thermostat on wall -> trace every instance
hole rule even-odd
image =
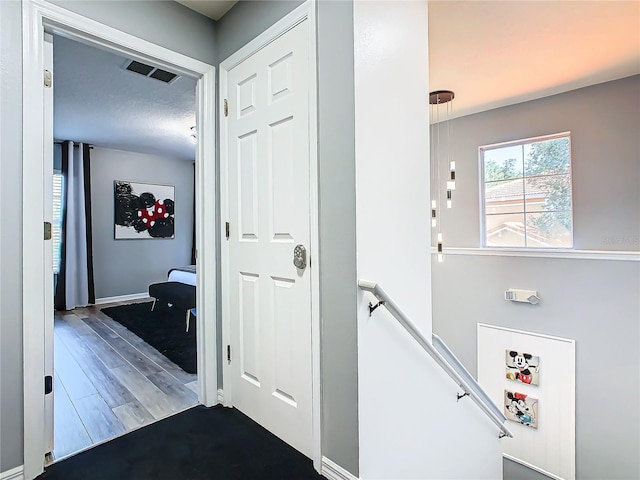
[[[529,303],[534,305],[540,303],[540,299],[538,296],[537,291],[516,289],[509,289],[505,291],[505,299],[511,301]]]

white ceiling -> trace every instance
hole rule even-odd
[[[193,10],[217,21],[239,0],[175,0],[179,3]]]
[[[456,93],[452,111],[455,117],[521,102],[640,73],[640,1],[435,1],[431,0],[429,6],[430,90],[449,89]],[[70,139],[107,147],[193,160],[195,147],[189,141],[190,127],[195,125],[195,80],[183,77],[169,85],[124,70],[125,58],[56,35],[54,43],[55,115],[54,135],[56,139]],[[179,2],[219,19],[235,2],[222,1]]]
[[[166,157],[193,161],[195,157],[194,144],[189,141],[190,128],[195,125],[195,96],[196,80],[186,77],[181,77],[169,84],[125,70],[127,59],[118,55],[59,36],[54,36],[54,138],[58,140],[69,140],[80,141],[103,147],[158,155]]]
[[[456,93],[453,105],[453,117],[460,116],[546,96],[640,73],[640,2],[636,1],[429,1],[430,90],[452,90]]]

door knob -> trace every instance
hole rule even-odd
[[[293,263],[296,268],[301,270],[306,268],[307,262],[307,258],[306,249],[303,245],[299,244],[294,248]]]

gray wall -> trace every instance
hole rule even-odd
[[[0,137],[1,169],[0,183],[1,215],[0,230],[2,238],[0,281],[2,286],[1,299],[0,401],[1,405],[0,454],[0,471],[6,471],[23,464],[23,450],[22,293],[22,212],[21,208],[22,188],[22,129],[21,3],[16,1],[0,1],[1,75],[0,82],[1,114]],[[173,2],[55,2],[72,10],[145,39],[209,63],[215,64],[214,33],[216,24]]]
[[[22,125],[21,8],[20,2],[8,2],[0,1],[0,198],[1,214],[0,231],[2,247],[0,251],[0,465],[0,473],[22,464],[23,427],[22,348],[22,219],[22,162],[21,153]]]
[[[574,259],[447,255],[444,262],[433,264],[433,331],[441,336],[471,371],[476,371],[476,323],[481,322],[576,339],[576,445],[577,479],[639,479],[640,422],[637,380],[640,376],[640,262],[614,260]],[[640,154],[638,130],[640,123],[640,75],[462,118],[453,121],[457,178],[455,206],[444,219],[444,236],[449,246],[476,247],[479,243],[478,172],[478,145],[571,130],[572,136],[574,215],[574,240],[576,248],[602,250],[637,250],[640,233]],[[543,301],[537,307],[503,301],[503,291],[510,287],[538,290]],[[505,461],[504,479],[546,478],[513,462]]]
[[[355,225],[355,174],[353,60],[353,1],[322,1],[318,2],[317,18],[318,26],[318,87],[320,226],[320,241],[322,349],[323,455],[358,476],[358,423],[356,298]],[[239,2],[218,22],[216,43],[219,60],[223,60],[296,7],[302,2],[296,1]]]
[[[478,146],[562,132],[571,130],[571,143],[574,211],[574,248],[600,250],[640,250],[640,149],[639,145],[640,105],[640,75],[622,79],[456,119],[452,124],[455,137],[452,152],[456,162],[457,176],[454,203],[461,207],[443,211],[443,218],[447,225],[446,247],[476,247],[480,245],[478,178]]]
[[[322,324],[323,432],[322,452],[325,456],[357,476],[359,472],[358,419],[358,385],[357,312],[355,185],[355,134],[353,2],[320,1],[318,5],[318,94],[320,223],[321,313]]]
[[[120,0],[116,1],[110,0],[50,0],[50,2],[79,14],[146,40],[212,65],[217,61],[214,42],[216,22],[176,2],[163,0]]]
[[[95,147],[91,154],[91,172],[94,270],[96,297],[100,298],[147,292],[149,284],[166,281],[169,268],[190,264],[193,231],[194,171],[192,162],[136,153]],[[175,189],[175,239],[114,240],[114,205],[113,196],[114,180],[125,180],[163,185],[173,185]]]
[[[223,61],[237,50],[262,33],[268,28],[304,2],[300,0],[283,0],[243,1],[239,2],[222,17],[216,24],[216,55],[219,62]]]

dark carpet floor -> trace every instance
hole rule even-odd
[[[185,311],[172,308],[157,306],[155,310],[151,311],[152,302],[144,302],[105,308],[100,310],[119,323],[123,325],[183,369],[187,373],[196,373],[197,358],[196,353],[196,320],[191,318],[189,332],[185,332]]]
[[[249,480],[307,480],[324,478],[315,472],[312,461],[238,411],[220,406],[209,408],[198,406],[110,441],[48,467],[38,480]]]

